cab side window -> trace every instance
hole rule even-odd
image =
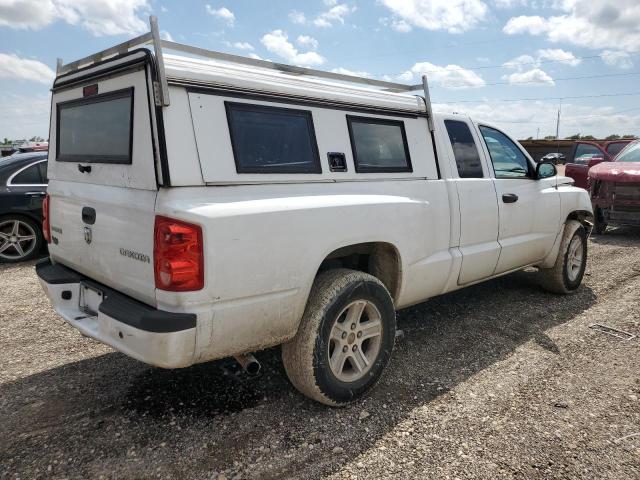
[[[469,127],[464,121],[445,120],[445,124],[452,147],[459,177],[462,178],[483,178],[483,173],[480,156]]]
[[[512,140],[500,131],[486,126],[479,127],[490,155],[496,178],[524,178],[530,176],[530,167],[527,158]]]

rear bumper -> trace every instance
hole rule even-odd
[[[158,310],[93,281],[86,277],[60,264],[52,264],[48,259],[36,264],[36,271],[41,283],[55,310],[59,314],[70,324],[84,334],[110,346],[136,359],[149,364],[165,368],[178,368],[193,365],[196,342],[196,314],[177,313]],[[95,314],[85,312],[80,307],[81,282],[103,292],[103,298]]]

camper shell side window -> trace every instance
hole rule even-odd
[[[405,129],[404,121],[347,115],[347,121],[355,168],[357,173],[398,172],[413,172]]]
[[[322,173],[311,111],[242,103],[225,102],[225,107],[237,173]]]

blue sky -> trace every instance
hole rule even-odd
[[[561,137],[577,133],[601,136],[616,133],[640,135],[640,5],[637,0],[385,0],[369,1],[317,0],[302,2],[278,0],[195,1],[141,0],[0,0],[0,88],[3,100],[0,104],[0,138],[47,137],[49,93],[57,56],[70,61],[105,48],[146,30],[148,14],[157,14],[163,35],[178,42],[259,58],[417,84],[422,73],[428,73],[432,87],[432,97],[437,110],[465,112],[501,125],[521,138],[554,134],[557,108],[562,103]]]

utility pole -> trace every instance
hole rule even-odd
[[[536,140],[540,139],[539,138],[539,135],[540,127],[538,127],[537,130],[536,136]]]
[[[561,107],[562,105],[560,100],[560,104],[558,110],[557,116],[556,133],[556,140],[559,140],[559,131],[560,125]]]

